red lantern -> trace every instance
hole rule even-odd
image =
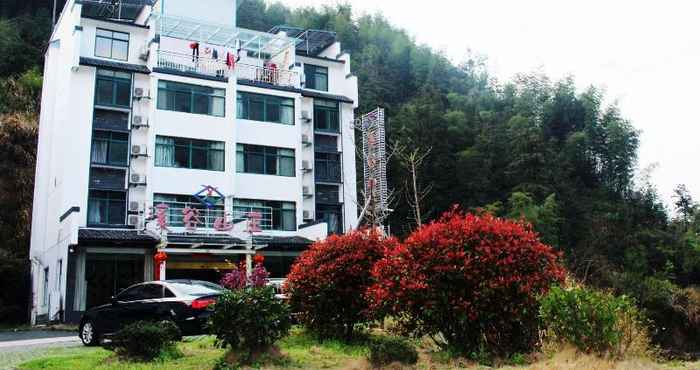
[[[263,264],[264,260],[265,259],[263,255],[257,254],[253,257],[254,265]]]
[[[154,256],[154,280],[160,280],[160,271],[162,263],[166,261],[168,257],[166,253],[162,251],[158,251]]]

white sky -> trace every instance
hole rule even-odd
[[[541,70],[554,79],[573,73],[580,88],[593,84],[606,89],[609,100],[618,102],[624,116],[642,131],[639,167],[644,168],[651,164],[659,164],[651,177],[666,203],[670,204],[672,191],[676,184],[685,183],[693,193],[696,200],[700,200],[700,173],[697,162],[700,152],[700,114],[696,111],[700,106],[698,90],[700,86],[700,1],[564,0],[434,0],[427,2],[399,0],[349,0],[357,14],[380,12],[396,26],[403,28],[419,42],[443,51],[456,62],[464,60],[468,49],[486,56],[491,70],[500,80],[508,80],[514,73]],[[288,6],[335,4],[334,0],[284,0]]]

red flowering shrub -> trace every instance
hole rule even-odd
[[[495,354],[506,354],[529,349],[537,336],[538,295],[546,292],[553,283],[564,281],[564,269],[559,265],[557,252],[540,242],[531,228],[520,223],[499,219],[490,215],[478,216],[453,211],[447,213],[439,220],[421,228],[408,237],[405,243],[387,252],[386,257],[376,263],[372,273],[377,283],[368,290],[371,307],[378,313],[394,316],[406,331],[419,335],[429,335],[443,346],[467,354],[485,349]]]
[[[321,337],[339,337],[348,338],[352,336],[357,325],[369,322],[368,303],[365,294],[372,282],[371,271],[373,264],[383,256],[385,247],[393,248],[398,242],[394,239],[385,239],[378,232],[366,230],[358,230],[345,235],[335,235],[314,244],[297,259],[287,279],[286,286],[294,312],[299,312],[301,323]]]

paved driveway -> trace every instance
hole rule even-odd
[[[43,356],[49,351],[56,348],[61,348],[73,346],[80,346],[81,344],[76,332],[66,331],[46,331],[32,330],[30,331],[6,332],[0,332],[0,369],[11,369],[15,366],[30,359]]]

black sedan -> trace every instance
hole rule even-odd
[[[196,335],[205,333],[205,324],[211,313],[210,307],[223,292],[223,288],[219,285],[204,281],[190,280],[166,280],[141,283],[131,286],[112,298],[110,303],[92,308],[83,315],[79,328],[79,335],[84,345],[94,345],[99,344],[100,340],[118,331],[126,325],[140,320],[153,321],[171,320],[180,328],[183,335]]]

